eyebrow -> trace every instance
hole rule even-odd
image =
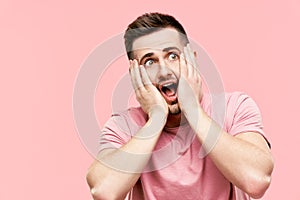
[[[174,47],[168,47],[166,48],[165,48],[161,51],[166,52],[167,52],[171,50],[175,50],[174,49],[180,52],[182,52],[178,49],[180,48]]]
[[[153,56],[155,54],[152,52],[150,53],[148,53],[143,56],[140,60],[141,63],[145,58]]]
[[[161,51],[166,52],[167,52],[171,50],[175,50],[174,49],[180,52],[180,53],[182,52],[178,49],[180,48],[174,47],[167,47],[165,48]],[[140,60],[140,62],[144,60],[145,58],[153,56],[155,54],[152,52],[148,53],[146,53]]]

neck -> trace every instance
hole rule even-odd
[[[179,127],[179,126],[187,123],[187,121],[185,117],[182,113],[178,113],[180,114],[173,114],[175,115],[170,114],[168,115],[167,122],[165,126],[165,127],[170,128]]]

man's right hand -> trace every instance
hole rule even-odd
[[[106,149],[101,152],[98,157],[91,166],[88,171],[87,177],[87,181],[91,189],[94,199],[124,199],[128,193],[134,186],[148,163],[153,151],[165,125],[168,113],[168,106],[165,100],[155,86],[151,82],[145,69],[144,66],[139,66],[137,61],[135,60],[130,61],[130,73],[133,87],[134,87],[137,99],[144,111],[148,114],[149,118],[146,124],[138,130],[128,142],[118,149]],[[115,137],[118,137],[118,133],[110,130]]]
[[[87,176],[87,180],[92,192],[94,199],[124,199],[128,193],[134,186],[148,163],[156,144],[165,125],[168,113],[168,106],[165,100],[155,86],[151,82],[145,69],[144,66],[139,66],[137,61],[135,60],[130,61],[130,73],[133,86],[138,100],[143,110],[148,114],[149,118],[147,122],[128,142],[118,149],[109,149],[103,150],[99,155],[100,163],[98,159],[96,159],[89,169]]]
[[[139,66],[137,61],[135,58],[134,60],[130,60],[130,69],[129,69],[131,77],[132,84],[135,91],[136,96],[137,100],[140,104],[144,112],[148,114],[149,118],[153,117],[153,116],[161,118],[165,120],[167,119],[168,111],[168,106],[165,100],[157,89],[151,82],[149,77],[143,65]]]

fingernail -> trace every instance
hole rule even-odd
[[[96,193],[96,189],[94,188],[92,188],[90,192],[92,193],[90,194],[95,194]]]

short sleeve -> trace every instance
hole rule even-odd
[[[256,132],[262,135],[266,140],[269,146],[270,146],[270,144],[266,137],[265,132],[264,134],[263,128],[262,119],[260,111],[257,105],[253,99],[251,97],[244,93],[234,93],[230,98],[230,104],[233,106],[229,106],[229,111],[233,117],[232,120],[232,124],[230,128],[229,129],[229,133],[232,135],[236,135],[240,133],[247,132]]]
[[[98,151],[99,152],[105,149],[112,148],[116,149],[121,147],[127,143],[140,129],[146,122],[147,116],[142,110],[140,107],[134,108],[132,107],[127,110],[115,113],[110,118],[105,124],[102,130],[101,130],[99,146]]]
[[[122,114],[113,114],[110,118],[105,124],[100,134],[99,148],[98,151],[99,152],[105,149],[112,148],[116,149],[121,147],[125,144],[131,139],[131,135],[130,130],[128,126],[127,121]]]

